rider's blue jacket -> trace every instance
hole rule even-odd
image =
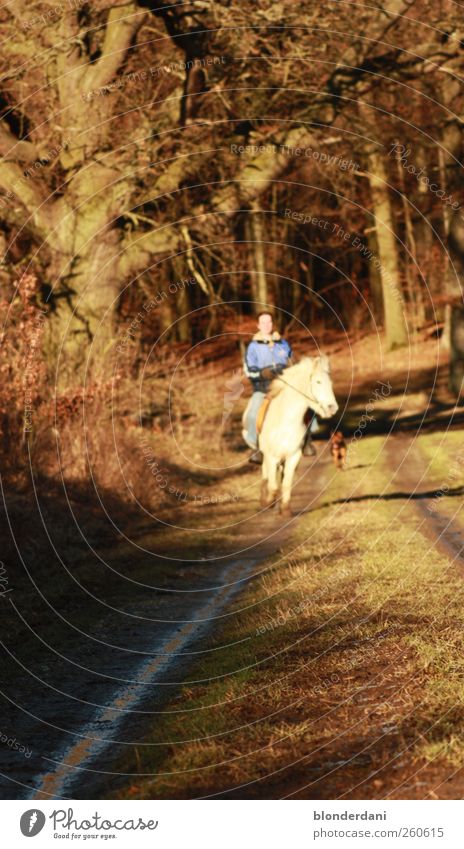
[[[291,347],[287,341],[281,338],[279,334],[275,332],[272,335],[271,339],[267,339],[257,332],[248,346],[246,354],[246,374],[250,378],[254,391],[258,391],[267,392],[271,381],[262,377],[260,372],[265,368],[273,368],[277,374],[289,365],[289,361],[292,355]]]

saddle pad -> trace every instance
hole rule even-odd
[[[257,434],[261,432],[264,421],[271,399],[265,397],[263,400],[261,405],[258,411],[256,423]]]

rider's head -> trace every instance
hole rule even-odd
[[[265,336],[271,336],[273,329],[273,320],[271,315],[269,312],[263,311],[258,314],[257,319],[258,323],[258,327],[261,333]]]

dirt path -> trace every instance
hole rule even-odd
[[[257,475],[231,531],[216,532],[212,543],[192,544],[177,531],[163,550],[152,531],[138,538],[137,571],[130,570],[124,550],[110,550],[111,582],[104,577],[95,601],[76,583],[68,608],[58,610],[64,620],[48,646],[39,632],[33,639],[40,649],[31,654],[31,643],[3,645],[11,683],[4,694],[12,736],[32,753],[26,757],[8,745],[0,747],[1,793],[3,798],[90,798],[118,794],[134,797],[315,798],[461,798],[464,794],[464,776],[445,756],[447,745],[455,746],[447,728],[460,729],[454,691],[446,692],[445,679],[454,675],[463,625],[459,614],[463,580],[464,525],[459,516],[461,486],[452,488],[432,512],[445,472],[429,467],[424,441],[399,432],[388,439],[364,437],[357,463],[343,474],[335,473],[322,442],[316,462],[304,460],[294,502],[298,517],[285,523],[273,512],[254,515],[259,484]],[[153,558],[143,551],[157,548],[157,558],[172,558],[169,570],[155,570]],[[448,673],[437,680],[423,669],[435,668],[435,653]],[[303,596],[288,590],[301,573]],[[226,675],[228,699],[224,704],[224,670],[231,666],[238,675]],[[207,527],[210,508],[203,508],[197,524]],[[215,517],[218,526],[231,516]],[[284,624],[270,627],[278,616]]]
[[[47,613],[56,622],[49,639],[28,624],[28,616],[16,606],[14,595],[9,603],[23,622],[23,640],[3,643],[4,681],[2,689],[3,711],[7,724],[5,731],[27,751],[18,752],[11,743],[0,747],[1,798],[98,798],[104,786],[118,784],[112,772],[114,762],[126,749],[143,744],[144,734],[163,706],[173,698],[202,649],[205,638],[229,614],[236,596],[259,569],[259,564],[277,551],[294,528],[294,520],[284,521],[275,512],[255,513],[259,476],[257,469],[245,504],[241,509],[235,530],[221,541],[221,532],[215,534],[213,545],[204,539],[199,557],[197,544],[189,551],[180,531],[172,530],[168,548],[163,549],[152,531],[136,539],[138,549],[109,550],[106,560],[111,569],[94,593],[87,590],[83,581],[73,580],[67,605]],[[296,501],[301,510],[308,502],[308,474],[314,478],[313,461],[303,461]],[[169,561],[169,570],[162,564],[161,577],[156,580],[156,567],[165,556]],[[184,524],[195,523],[195,513],[183,513]],[[136,576],[129,568],[128,559],[138,558]],[[202,508],[201,526],[214,508]],[[157,550],[155,561],[150,550]]]
[[[390,439],[387,444],[387,454],[394,481],[411,499],[415,509],[422,519],[418,530],[429,539],[435,548],[447,556],[461,570],[464,579],[464,527],[458,522],[456,514],[452,516],[441,515],[436,508],[443,496],[449,497],[448,474],[433,487],[428,472],[426,459],[421,452],[421,440],[400,432]],[[459,496],[460,500],[456,506],[459,513],[461,497],[464,493],[464,487],[459,485],[451,495]],[[404,458],[399,464],[397,458]]]

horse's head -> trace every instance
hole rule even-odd
[[[333,390],[332,382],[330,374],[330,368],[328,356],[322,353],[321,355],[311,360],[312,367],[310,371],[308,393],[312,400],[311,407],[315,413],[323,418],[329,418],[337,412],[338,406]]]

